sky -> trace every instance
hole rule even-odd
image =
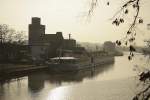
[[[62,31],[65,38],[68,38],[68,34],[72,33],[72,38],[76,39],[77,41],[84,42],[102,43],[105,41],[115,41],[124,37],[125,33],[129,26],[132,18],[128,17],[127,18],[127,23],[118,27],[116,27],[111,24],[112,22],[113,21],[109,19],[119,10],[120,5],[126,0],[109,0],[110,2],[110,6],[107,6],[106,4],[108,0],[99,0],[98,5],[95,10],[92,16],[91,17],[87,17],[87,12],[90,7],[90,0],[0,0],[0,24],[7,24],[11,27],[16,29],[17,30],[21,30],[26,31],[26,34],[28,34],[28,26],[31,22],[31,18],[34,17],[40,17],[41,19],[41,24],[46,25],[46,34],[54,34],[58,31]],[[150,33],[150,30],[147,30],[147,24],[150,23],[150,11],[149,13],[150,5],[150,0],[141,0],[141,9],[140,16],[145,19],[144,20],[144,24],[140,25],[139,25],[137,30],[139,34],[138,35],[136,41],[137,39],[137,45],[143,45],[143,40],[146,39],[144,38],[149,39],[150,35],[147,33]]]

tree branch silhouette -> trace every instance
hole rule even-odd
[[[130,25],[129,24],[129,28],[127,30],[125,37],[124,37],[121,39],[116,41],[116,44],[119,46],[123,44],[124,44],[129,47],[130,55],[129,53],[128,59],[131,60],[134,55],[133,52],[136,51],[134,47],[135,46],[131,44],[135,41],[136,37],[136,27],[138,24],[142,24],[143,23],[143,19],[141,18],[139,18],[139,13],[141,9],[140,10],[141,5],[140,7],[140,1],[142,0],[127,0],[114,15],[111,19],[112,19],[112,24],[118,26],[121,24],[123,24],[125,22],[124,15],[123,17],[117,16],[121,14],[126,15],[129,13],[129,7],[133,6],[132,7],[134,10],[135,8],[135,15],[134,15]],[[150,71],[146,72],[142,72],[142,74],[138,76],[141,78],[139,79],[140,81],[145,83],[145,81],[148,81],[145,86],[148,86],[143,90],[139,92],[139,93],[134,96],[133,100],[149,100],[150,98]],[[88,15],[91,16],[94,11],[95,7],[96,8],[98,1],[96,0],[92,0]],[[110,4],[108,1],[107,3],[108,7]]]

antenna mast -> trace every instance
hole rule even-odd
[[[69,34],[69,41],[71,38],[71,34]]]

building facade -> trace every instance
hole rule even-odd
[[[63,40],[62,32],[58,32],[55,34],[45,34],[45,25],[41,25],[41,19],[37,17],[33,17],[32,20],[31,24],[29,24],[29,33],[28,37],[29,35],[28,41],[29,39],[30,52],[33,60],[43,60],[41,59],[52,57],[57,56],[56,51],[56,50],[62,46]]]
[[[40,60],[53,57],[59,56],[58,50],[59,51],[61,49],[66,49],[73,50],[76,46],[76,40],[72,39],[68,38],[70,39],[64,39],[62,33],[63,32],[56,32],[56,34],[45,34],[45,25],[42,25],[41,23],[41,19],[37,17],[33,17],[31,23],[30,25],[29,23],[29,39],[28,37],[29,42],[30,52],[33,60]]]

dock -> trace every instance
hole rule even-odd
[[[95,59],[94,63],[89,63],[89,62],[86,64],[81,65],[83,64],[81,64],[78,68],[78,70],[90,69],[91,68],[100,67],[101,65],[110,64],[114,63],[114,57],[104,57],[103,59],[99,58]]]

